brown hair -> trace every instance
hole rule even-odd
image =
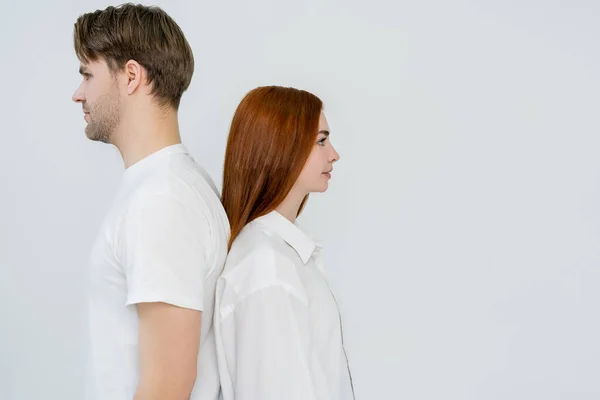
[[[318,129],[319,119],[323,106],[322,101],[311,93],[298,89],[273,86],[256,88],[248,93],[241,102],[234,115],[229,134],[225,157],[222,196],[223,205],[229,219],[231,228],[230,246],[246,224],[257,218],[270,212],[283,202],[298,178],[311,152]],[[303,201],[298,212],[300,214],[308,196]]]
[[[152,84],[152,93],[161,106],[169,105],[178,110],[182,94],[189,86],[193,74],[194,64],[192,51],[181,29],[169,15],[158,7],[151,7],[129,3],[116,7],[110,6],[105,9],[81,15],[74,24],[74,46],[77,57],[84,62],[103,60],[107,62],[112,73],[121,70],[129,60],[135,60],[146,69],[148,84]]]

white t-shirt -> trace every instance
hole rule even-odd
[[[249,223],[235,240],[227,258],[226,265],[217,284],[214,320],[219,369],[224,400],[351,400],[354,396],[350,372],[343,343],[339,309],[323,272],[321,246],[279,213],[274,211]]]
[[[215,400],[220,396],[213,325],[214,297],[216,282],[225,262],[229,232],[228,220],[213,182],[203,169],[198,166],[182,143],[164,148],[126,169],[120,189],[95,241],[90,259],[89,315],[90,348],[85,398],[101,400],[131,400],[135,393],[139,378],[138,316],[135,304],[142,302],[163,302],[186,308],[202,311],[202,325],[197,379],[191,400]]]

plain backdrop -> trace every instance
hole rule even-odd
[[[193,49],[196,62],[194,78],[180,108],[181,134],[192,154],[220,186],[224,150],[231,117],[242,96],[256,86],[274,84],[307,89],[323,98],[332,131],[331,139],[341,155],[327,194],[312,196],[301,221],[326,244],[326,269],[342,310],[345,337],[358,399],[465,400],[600,399],[600,86],[600,3],[590,0],[451,1],[259,0],[248,1],[158,1],[181,26]],[[80,14],[109,6],[109,2],[88,0],[0,1],[0,399],[81,400],[85,351],[85,283],[87,260],[95,234],[120,182],[123,166],[116,148],[86,140],[81,107],[70,100],[81,79],[72,45],[72,25]]]

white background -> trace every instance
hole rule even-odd
[[[307,89],[323,98],[332,130],[331,138],[341,154],[327,195],[312,195],[302,221],[326,243],[326,267],[342,308],[346,340],[358,399],[536,400],[600,398],[600,56],[600,3],[592,1],[379,1],[300,1],[163,1],[158,3],[180,24],[195,52],[196,68],[191,87],[183,98],[180,114],[183,141],[220,186],[226,135],[235,108],[245,93],[258,85],[277,84]],[[79,82],[78,63],[72,48],[72,26],[79,14],[109,5],[99,1],[0,1],[0,128],[0,399],[82,399],[85,320],[85,273],[92,240],[119,184],[123,164],[115,148],[86,140],[81,107],[70,100]]]

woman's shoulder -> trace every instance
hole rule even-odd
[[[235,240],[229,252],[221,278],[247,294],[268,286],[297,284],[296,266],[287,246],[283,240],[260,226],[249,223],[242,231]]]
[[[281,262],[285,262],[288,258],[282,248],[280,238],[275,235],[260,224],[251,223],[247,224],[234,241],[227,257],[227,264],[233,265],[242,264],[258,264],[263,265],[276,261]]]

